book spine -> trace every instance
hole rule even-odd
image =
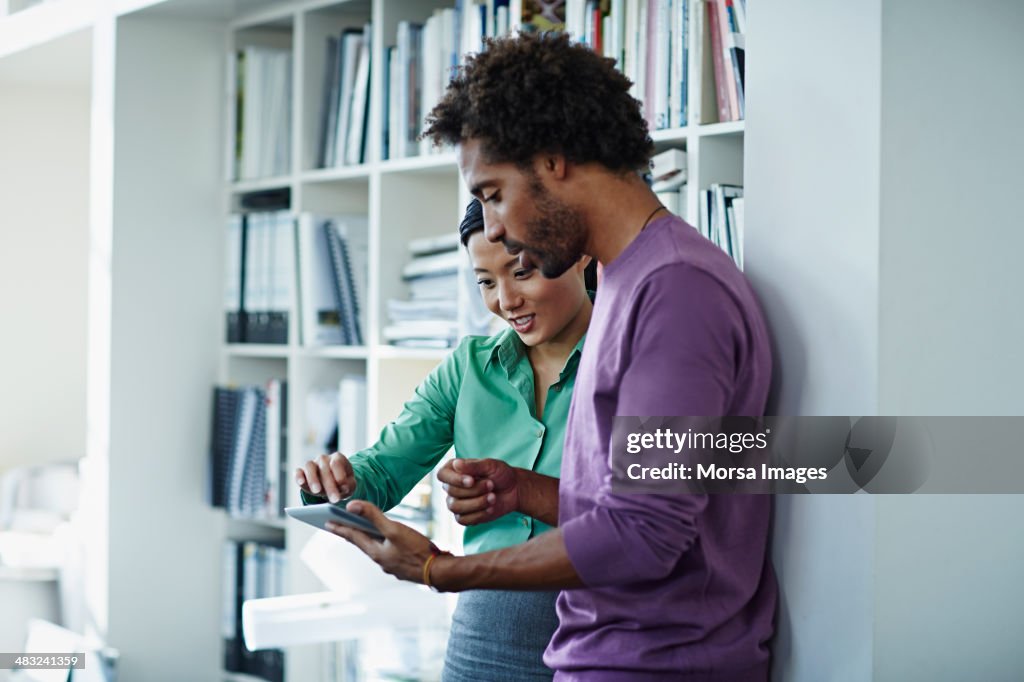
[[[655,77],[653,106],[654,110],[654,129],[664,129],[669,127],[670,123],[669,91],[670,85],[671,59],[670,38],[671,40],[670,0],[656,0],[656,19],[655,23],[656,37],[654,79]]]
[[[724,61],[722,40],[718,22],[718,15],[715,0],[707,0],[705,4],[707,21],[710,35],[712,58],[714,70],[715,90],[717,100],[719,121],[732,121],[730,113],[728,88],[725,76],[726,71]]]
[[[715,6],[718,28],[720,35],[720,48],[722,55],[722,63],[729,106],[729,118],[724,120],[734,121],[740,119],[737,92],[737,85],[732,66],[732,56],[730,50],[731,37],[730,24],[725,0],[715,0]]]

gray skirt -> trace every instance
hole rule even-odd
[[[542,656],[558,624],[555,605],[558,592],[533,592],[478,590],[461,593],[453,617],[441,682],[510,682],[552,680],[553,672],[543,664]]]

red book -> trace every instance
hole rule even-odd
[[[715,82],[715,87],[719,121],[723,122],[733,120],[731,116],[724,58],[722,35],[720,31],[718,11],[715,0],[705,0],[706,14],[710,36]]]

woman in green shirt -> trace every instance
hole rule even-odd
[[[304,502],[340,501],[345,498],[366,499],[384,510],[394,507],[454,447],[457,457],[501,459],[510,465],[553,477],[559,477],[566,421],[584,337],[593,306],[584,284],[585,259],[557,279],[547,279],[534,269],[521,267],[519,259],[484,237],[481,203],[472,201],[460,226],[460,237],[469,253],[483,299],[490,311],[507,322],[510,327],[490,337],[468,336],[418,387],[397,418],[385,427],[375,445],[349,456],[337,452],[309,461],[295,472]],[[442,681],[451,682],[552,679],[552,672],[542,663],[542,654],[557,624],[554,592],[475,591],[462,593],[455,612]],[[518,544],[550,529],[549,524],[512,512],[492,521],[467,526],[464,536],[465,552],[478,553]]]

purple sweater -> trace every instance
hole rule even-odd
[[[586,588],[562,591],[557,603],[560,624],[545,654],[545,663],[556,670],[556,680],[619,681],[676,680],[727,681],[767,680],[777,587],[767,551],[772,499],[766,495],[615,495],[610,487],[609,447],[614,416],[762,416],[769,387],[771,364],[768,332],[753,292],[730,258],[675,215],[652,222],[604,271],[570,409],[561,471],[559,520],[570,559]]]

